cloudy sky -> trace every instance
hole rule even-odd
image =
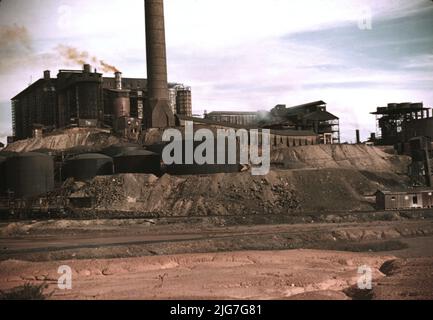
[[[428,0],[192,0],[165,0],[168,55],[169,80],[192,85],[194,113],[201,113],[205,110],[268,110],[277,104],[295,105],[317,100],[326,100],[329,111],[340,116],[343,140],[354,141],[355,129],[361,129],[364,138],[375,129],[374,117],[368,114],[378,106],[393,102],[422,102],[433,108],[433,2]],[[0,140],[11,133],[10,99],[30,83],[41,77],[43,69],[51,69],[55,75],[58,69],[80,67],[75,63],[63,58],[59,49],[66,46],[75,48],[117,67],[128,77],[146,77],[143,0],[0,0]]]

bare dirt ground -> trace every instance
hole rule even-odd
[[[1,224],[0,257],[0,290],[8,290],[28,283],[49,285],[44,291],[55,299],[312,299],[433,299],[433,221],[429,219],[419,219],[365,222],[325,223],[261,224],[217,226],[206,221],[198,223],[170,223],[142,219],[138,220],[40,221]],[[358,267],[368,264],[373,270],[373,291],[357,291]],[[57,289],[58,267],[62,265],[69,265],[73,271],[73,290],[63,291]]]
[[[236,299],[282,299],[313,292],[317,295],[327,293],[330,297],[343,298],[342,290],[355,284],[357,280],[357,266],[366,264],[374,268],[377,280],[384,276],[377,270],[386,261],[392,259],[392,256],[377,257],[361,254],[339,253],[298,250],[294,251],[241,252],[233,253],[199,254],[188,254],[169,256],[136,258],[109,260],[78,260],[55,262],[29,263],[12,260],[0,263],[2,277],[1,288],[13,287],[24,281],[46,280],[50,285],[47,291],[56,290],[53,298],[58,299],[199,299],[213,298]],[[56,289],[57,269],[62,264],[69,265],[73,270],[73,290],[65,292]]]

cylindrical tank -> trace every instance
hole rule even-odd
[[[191,90],[190,88],[186,88],[178,91],[177,90],[176,108],[177,114],[191,117],[192,115],[192,99]]]
[[[114,162],[114,169],[115,173],[135,173],[156,174],[160,174],[161,161],[161,157],[157,154],[149,151],[143,150],[132,150],[134,151],[129,151],[119,154],[113,158]]]
[[[185,141],[182,141],[183,159],[183,164],[175,164],[167,165],[165,169],[166,172],[172,175],[192,175],[201,174],[205,175],[209,174],[226,173],[233,173],[241,171],[241,166],[239,163],[239,152],[237,149],[236,160],[234,164],[229,164],[228,148],[227,144],[224,152],[225,158],[225,164],[217,164],[218,160],[219,151],[217,147],[217,141],[214,142],[214,164],[197,164],[194,160],[192,164],[186,164],[186,143],[192,143],[194,152],[195,153],[196,148],[201,145],[201,142],[191,142]]]
[[[114,118],[130,117],[131,111],[131,106],[130,101],[129,94],[126,90],[121,92],[117,92],[113,98],[113,110]]]
[[[52,191],[54,188],[54,162],[51,156],[39,153],[29,152],[31,153],[20,153],[8,158],[6,162],[6,173],[7,189],[14,193],[15,197],[22,198],[36,196]]]
[[[48,155],[53,157],[54,156],[56,155],[57,151],[52,149],[44,148],[40,148],[42,149],[33,150],[32,152],[44,154]]]
[[[68,157],[72,157],[80,154],[93,153],[100,153],[101,151],[101,149],[97,147],[91,146],[75,146],[64,151],[64,155],[68,158]]]
[[[119,155],[119,154],[128,152],[132,151],[143,150],[143,148],[141,145],[132,143],[121,143],[119,144],[115,144],[103,149],[101,153],[106,155],[110,157],[113,157]]]
[[[97,176],[108,175],[113,175],[113,160],[111,157],[101,154],[81,154],[83,155],[78,155],[67,160],[66,161],[63,167],[63,178],[73,178],[77,180],[88,180],[92,179]]]

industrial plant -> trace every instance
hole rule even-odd
[[[257,110],[241,111],[236,105],[229,111],[213,110],[197,116],[192,110],[203,110],[205,106],[197,106],[188,78],[168,82],[164,0],[144,0],[147,74],[139,78],[131,78],[116,69],[108,76],[88,61],[73,70],[60,69],[54,77],[50,70],[40,71],[42,77],[11,98],[12,133],[5,148],[0,143],[0,275],[0,294],[27,279],[57,285],[51,269],[42,274],[40,265],[30,278],[14,273],[31,271],[32,266],[20,262],[56,263],[64,260],[72,266],[76,291],[55,291],[54,298],[78,299],[135,298],[140,291],[140,298],[175,298],[284,299],[288,298],[385,299],[397,294],[386,281],[396,281],[390,268],[402,269],[399,258],[411,257],[411,246],[419,245],[420,238],[433,238],[433,109],[423,103],[391,103],[369,114],[372,125],[376,119],[377,131],[363,142],[359,128],[352,128],[356,143],[344,142],[344,118],[327,99],[292,106],[276,101]],[[178,130],[181,149],[191,151],[181,155],[181,162],[165,163],[164,151],[175,139],[167,141],[167,129]],[[269,172],[262,175],[251,174],[257,164],[249,156],[245,164],[241,159],[239,145],[263,157],[269,147]],[[375,287],[367,292],[358,288],[355,281],[358,266],[372,266]],[[208,285],[205,280],[213,277],[214,266],[230,268]],[[433,282],[414,289],[427,288],[419,294],[432,299]],[[279,266],[277,270],[263,272],[254,268],[273,263]],[[208,132],[212,134],[212,150],[202,148]],[[194,140],[185,133],[188,128],[203,138]],[[203,163],[196,161],[196,154],[215,160]],[[99,292],[94,285],[103,277],[105,282]],[[222,142],[216,138],[220,132],[227,133]],[[279,251],[297,254],[281,258]],[[234,134],[233,144],[227,143],[229,134]],[[190,278],[199,271],[204,276]],[[226,160],[234,153],[235,162]],[[295,262],[303,265],[290,270]],[[184,293],[180,288],[195,288]]]
[[[56,78],[51,77],[50,71],[45,71],[43,77],[32,84],[12,99],[13,136],[9,138],[10,142],[41,136],[58,129],[77,127],[112,128],[114,133],[133,139],[138,137],[143,129],[149,128],[150,123],[143,121],[150,112],[146,110],[149,106],[150,93],[147,79],[122,78],[122,74],[118,72],[111,78],[104,77],[95,70],[91,70],[91,65],[85,64],[82,70],[60,70]],[[167,98],[169,111],[173,114],[192,116],[191,88],[180,84],[171,83],[167,85],[167,91],[169,95]]]

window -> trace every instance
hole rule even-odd
[[[393,196],[391,199],[392,201],[396,201],[396,197]]]
[[[413,204],[416,205],[418,204],[418,197],[417,196],[413,196]]]

